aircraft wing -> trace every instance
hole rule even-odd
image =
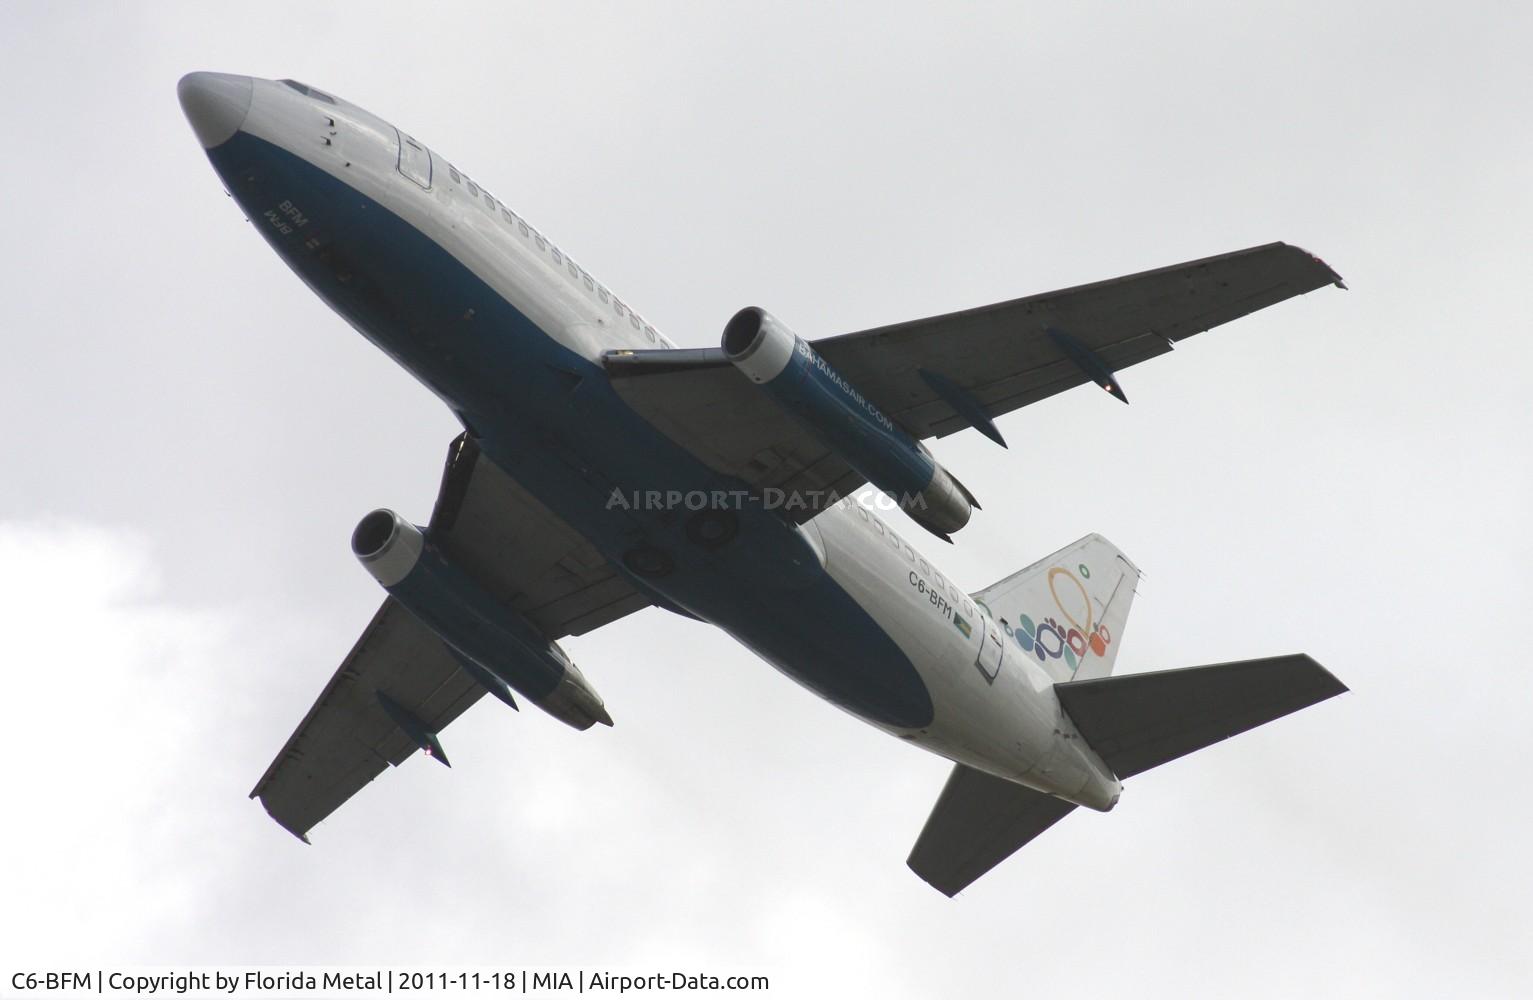
[[[422,720],[430,731],[438,732],[476,701],[486,690],[460,669],[446,646],[393,599],[388,598],[252,792],[279,824],[308,843],[307,832],[388,767],[398,765],[418,748],[415,742],[398,727],[376,698],[381,691]]]
[[[453,652],[395,600],[388,598],[251,793],[280,825],[307,842],[307,832],[388,767],[398,765],[418,747],[379,701],[379,693],[420,720],[429,732],[439,732],[482,696],[486,689],[460,668]],[[524,613],[549,639],[583,633],[647,605],[583,539],[482,455],[466,434],[453,442],[428,537],[503,602]]]
[[[455,563],[499,600],[521,612],[549,639],[582,634],[649,605],[610,565],[597,549],[478,451],[473,439],[465,434],[453,441],[427,536]]]
[[[812,346],[890,416],[918,438],[945,436],[970,425],[918,374],[922,369],[941,376],[973,395],[991,418],[1093,380],[1049,332],[1060,331],[1095,355],[1109,371],[1118,371],[1171,350],[1175,342],[1317,288],[1342,282],[1339,276],[1319,259],[1299,248],[1280,242],[1149,271],[964,311],[830,338]]]
[[[1170,351],[1176,341],[1328,284],[1342,284],[1339,276],[1315,256],[1290,245],[1275,243],[1142,273],[949,314],[813,341],[811,346],[877,407],[916,438],[941,437],[972,425],[932,383],[947,383],[991,418],[1096,379],[1078,358],[1082,349],[1109,373]],[[813,431],[778,406],[715,349],[611,352],[605,362],[617,391],[637,412],[718,471],[743,479],[749,486],[849,493],[865,480],[822,443]]]

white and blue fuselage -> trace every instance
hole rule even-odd
[[[601,362],[606,351],[674,346],[509,207],[412,137],[362,109],[297,83],[198,72],[182,79],[180,96],[208,156],[253,226],[317,295],[442,399],[474,437],[483,453],[598,549],[635,587],[658,603],[720,627],[802,685],[879,728],[952,760],[1095,809],[1109,809],[1120,794],[1119,781],[1077,734],[1053,691],[1054,680],[1033,658],[1009,654],[998,625],[868,508],[848,498],[803,524],[760,506],[740,508],[738,533],[728,545],[709,547],[688,538],[681,519],[643,503],[613,504],[613,497],[731,492],[742,484],[711,468],[634,412],[613,389]],[[675,567],[661,577],[644,577],[624,569],[622,555],[638,548],[667,552]]]

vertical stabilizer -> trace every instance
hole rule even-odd
[[[1115,546],[1099,535],[1093,534],[972,595],[1005,630],[1024,655],[1033,657],[1055,681],[1081,680],[1109,675],[1121,643],[1125,625],[1139,577],[1139,571]]]

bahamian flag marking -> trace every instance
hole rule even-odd
[[[972,627],[970,623],[955,612],[952,619],[955,626],[966,638],[972,636]]]

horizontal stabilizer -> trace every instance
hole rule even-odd
[[[956,765],[906,863],[918,876],[951,898],[1074,809],[1074,804],[962,765]]]
[[[1086,741],[1121,780],[1349,690],[1307,654],[1282,656],[1146,673],[1104,677],[1055,684],[1058,699]]]

